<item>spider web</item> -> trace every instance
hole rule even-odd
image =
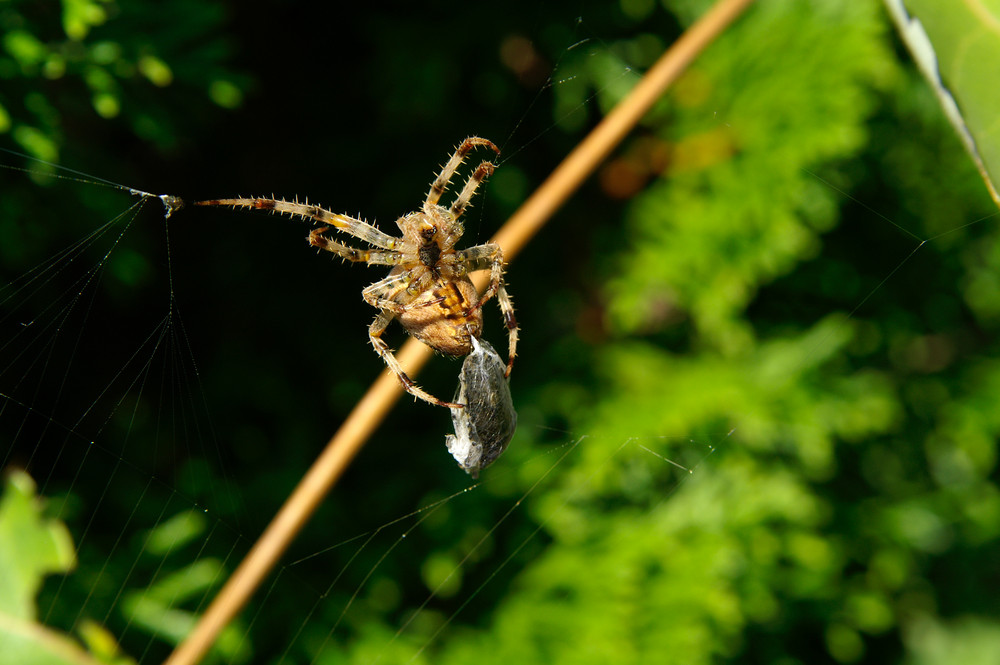
[[[199,313],[225,300],[248,325],[296,325],[289,308],[254,302],[253,285],[234,286],[246,274],[225,283],[233,289],[187,309],[198,290],[198,272],[211,270],[211,254],[190,249],[205,242],[205,223],[165,217],[159,197],[79,173],[46,192],[50,200],[79,201],[98,186],[120,201],[118,211],[96,226],[83,205],[60,204],[57,217],[79,217],[86,232],[59,248],[44,247],[24,265],[18,263],[0,297],[0,436],[4,442],[4,464],[32,469],[56,516],[73,524],[76,548],[87,577],[50,580],[41,597],[42,619],[69,630],[89,616],[108,626],[140,663],[162,659],[166,642],[184,633],[249,547],[271,513],[252,502],[256,487],[239,485],[229,468],[256,463],[261,483],[290,487],[296,480],[271,471],[268,435],[230,424],[256,415],[211,408],[216,372],[201,369],[215,338],[198,323]],[[477,616],[545,547],[551,522],[561,519],[611,471],[659,478],[659,499],[665,501],[734,434],[725,428],[695,436],[632,437],[611,441],[550,427],[527,407],[521,423],[550,449],[517,453],[488,470],[484,481],[468,486],[443,449],[447,418],[403,414],[388,435],[403,441],[358,460],[365,478],[372,467],[385,468],[387,486],[404,481],[396,465],[412,454],[411,433],[428,427],[438,441],[436,464],[454,474],[449,482],[421,475],[416,482],[434,488],[383,503],[384,488],[345,485],[337,490],[360,499],[322,509],[309,526],[332,546],[296,545],[252,604],[223,636],[227,655],[236,663],[254,653],[293,663],[309,652],[318,663],[338,653],[338,642],[366,637],[366,614],[390,608],[412,587],[421,588],[422,604],[390,612],[396,629],[380,636],[372,662],[392,662],[403,652],[412,662],[466,615]],[[331,287],[356,294],[371,274],[330,278],[328,265],[291,272],[287,266],[299,261],[301,227],[268,218],[241,220],[238,232],[218,232],[240,248],[266,237],[272,281],[289,290],[316,283],[303,300],[320,300]],[[889,244],[898,254],[884,257],[876,286],[855,301],[851,316],[864,307],[929,243],[978,220],[963,222],[926,238],[883,216],[883,224],[900,232]],[[323,389],[301,411],[320,414],[311,424],[285,424],[296,436],[320,443],[342,400],[379,369],[376,358],[358,380]],[[517,198],[519,176],[500,176],[529,155],[532,144],[557,132],[554,124],[525,139],[517,120],[506,144],[495,197]],[[566,473],[568,458],[609,450],[594,470],[578,478]],[[239,349],[250,368],[280,361],[282,352],[261,346]],[[310,338],[316,357],[336,373],[339,342],[327,350],[322,339]],[[542,93],[574,83],[575,76],[557,64]],[[254,629],[283,617],[286,630],[270,644]],[[371,312],[344,304],[341,320],[367,322]],[[586,99],[567,109],[562,118],[581,116],[590,107]],[[245,446],[242,452],[220,443],[219,429]],[[431,173],[429,169],[405,190],[416,196]],[[27,174],[7,169],[8,181],[23,187]],[[442,535],[455,545],[443,554],[432,545]],[[576,40],[563,53],[576,54],[587,48],[588,40]],[[446,365],[436,378],[445,386],[456,368]],[[617,71],[623,83],[635,77],[623,63]],[[811,344],[817,353],[831,342],[822,335]],[[483,229],[480,222],[469,231],[469,243]],[[70,598],[76,607],[68,614],[60,610]],[[878,209],[857,200],[858,205],[879,216]],[[816,183],[838,189],[816,173]],[[112,578],[111,570],[127,570],[125,577]]]
[[[0,294],[3,357],[0,420],[5,446],[3,464],[31,469],[38,477],[40,494],[49,497],[52,515],[73,524],[80,564],[92,574],[82,580],[71,575],[50,581],[41,598],[42,619],[71,631],[89,618],[115,629],[115,635],[143,663],[162,658],[162,640],[177,637],[161,620],[163,613],[179,606],[197,615],[252,543],[263,522],[249,514],[229,473],[175,289],[171,208],[159,196],[59,168],[55,188],[60,197],[73,198],[62,189],[105,187],[118,192],[123,210],[8,283]],[[567,440],[548,452],[533,454],[536,478],[525,492],[507,500],[504,513],[483,522],[470,502],[486,483],[477,482],[361,532],[333,538],[336,543],[283,564],[251,610],[228,631],[229,653],[239,657],[258,620],[293,601],[309,610],[292,619],[282,661],[321,626],[320,653],[359,605],[375,603],[387,582],[369,594],[374,575],[392,562],[421,556],[420,531],[446,511],[459,520],[468,519],[477,539],[459,544],[462,557],[429,590],[424,601],[387,640],[388,645],[401,638],[439,596],[449,596],[455,579],[470,576],[473,586],[432,635],[433,641],[485,588],[514,573],[510,564],[524,548],[539,541],[547,519],[536,522],[524,514],[523,503],[551,483],[565,458],[589,443],[586,437]],[[129,255],[153,228],[160,232],[163,273],[152,284],[136,286],[125,307],[139,300],[154,313],[131,320],[126,332],[121,304],[106,302],[117,294],[101,287],[123,279],[126,268],[114,266],[116,255]],[[625,457],[688,474],[713,450],[709,444],[697,445],[690,468],[653,450],[663,443],[629,439],[617,447],[608,464]],[[490,539],[508,519],[531,527],[511,551],[489,557]],[[209,463],[219,472],[221,482],[204,495],[189,494],[185,478]],[[190,464],[173,472],[157,470],[166,460],[187,456]],[[489,483],[503,487],[515,470],[495,468]],[[7,177],[52,176],[6,164]],[[57,608],[79,602],[67,622]],[[349,529],[368,522],[364,515],[352,515]],[[448,455],[442,454],[437,462],[456,472]],[[91,544],[95,537],[111,543],[110,550]],[[124,578],[111,578],[111,569],[128,570]],[[337,619],[328,623],[331,606]]]
[[[267,520],[247,506],[246,494],[228,471],[234,460],[230,448],[219,443],[217,420],[198,358],[207,335],[195,325],[192,339],[184,312],[197,274],[189,249],[205,237],[192,234],[190,211],[179,212],[173,199],[6,151],[2,173],[8,187],[23,187],[37,180],[39,196],[63,202],[54,216],[72,218],[81,236],[60,236],[55,247],[25,245],[25,252],[5,268],[5,285],[0,295],[0,401],[0,435],[4,442],[3,467],[24,467],[34,474],[52,515],[72,525],[81,569],[87,573],[50,579],[40,597],[40,619],[74,633],[91,620],[108,627],[129,653],[143,663],[161,661],[167,644],[183,635],[248,549]],[[495,595],[523,564],[522,557],[544,540],[545,512],[538,521],[526,513],[524,503],[553,483],[566,457],[589,445],[589,438],[553,430],[554,449],[530,456],[534,479],[523,493],[511,494],[514,470],[494,469],[489,480],[468,485],[440,444],[438,464],[462,487],[441,498],[434,491],[418,501],[419,508],[381,522],[377,516],[349,515],[327,548],[294,553],[222,639],[229,658],[242,661],[249,651],[279,654],[278,661],[296,662],[305,644],[319,656],[340,637],[358,632],[355,616],[383,602],[394,586],[428,585],[424,601],[407,615],[399,615],[397,633],[385,637],[387,653],[394,643],[418,644],[414,659],[487,590]],[[692,444],[690,467],[657,451],[663,440],[630,439],[620,443],[607,464],[626,458],[688,474],[713,450],[708,442]],[[470,527],[455,545],[456,558],[435,560],[429,572],[399,563],[424,559],[429,542],[421,533],[440,521],[444,512]],[[268,622],[292,605],[281,646],[253,640],[256,625]],[[482,514],[474,498],[490,487],[499,487],[499,514]],[[492,553],[499,528],[514,522],[517,536],[513,549]],[[288,237],[298,239],[303,229],[263,219],[259,227],[266,236],[289,226]],[[91,226],[98,213],[71,211],[115,208],[101,224]],[[537,137],[514,144],[510,165]],[[546,80],[539,96],[574,78]],[[586,99],[561,115],[563,120],[585,110]],[[575,40],[566,53],[580,53],[589,40]],[[441,444],[448,425],[445,420],[434,426]],[[428,640],[423,623],[429,617],[437,623]],[[331,521],[320,513],[313,524]],[[624,65],[620,76],[635,78]]]

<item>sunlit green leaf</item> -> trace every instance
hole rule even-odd
[[[41,62],[47,54],[47,50],[44,44],[28,32],[20,30],[12,30],[3,36],[3,48],[23,66],[29,66]]]
[[[995,662],[997,653],[1000,653],[1000,625],[997,621],[968,617],[947,622],[924,616],[916,616],[911,621],[907,631],[906,638],[911,650],[911,656],[905,661],[906,665],[949,665],[953,663],[961,663],[965,665],[990,665]]]
[[[45,575],[71,570],[76,560],[70,533],[62,523],[42,516],[40,502],[36,496],[34,483],[28,475],[21,472],[9,474],[0,504],[0,590],[0,613],[21,619],[31,619],[36,616],[35,596]]]
[[[161,87],[169,85],[173,80],[173,73],[168,65],[162,60],[153,56],[146,55],[139,59],[138,64],[138,68],[141,73],[154,84]]]
[[[101,2],[96,2],[92,0],[63,0],[63,27],[68,37],[75,40],[83,40],[92,28],[103,23],[107,18],[107,14]]]
[[[899,29],[921,69],[934,89],[949,119],[955,127],[976,163],[996,203],[1000,205],[1000,114],[1000,88],[997,84],[997,76],[1000,71],[1000,4],[983,2],[958,2],[951,0],[886,0]]]
[[[72,639],[38,624],[18,619],[0,612],[0,655],[4,663],[20,665],[101,665],[101,662],[89,655]]]
[[[91,620],[83,620],[80,625],[78,631],[82,640],[90,652],[103,665],[134,665],[135,661],[123,653],[112,633],[104,627]]]
[[[203,533],[205,528],[205,518],[202,512],[191,511],[184,511],[160,523],[152,530],[147,541],[146,547],[153,555],[164,555],[182,548],[186,544]],[[148,271],[148,266],[143,266],[143,271]],[[125,280],[132,284],[134,278]]]
[[[82,635],[95,656],[89,654],[73,639],[36,622],[36,595],[45,574],[69,572],[74,566],[76,558],[71,536],[63,523],[43,516],[41,502],[35,494],[35,483],[26,473],[15,471],[9,474],[0,503],[0,625],[0,662],[21,665],[126,665],[135,662],[122,654],[110,632],[87,620],[81,626]]]
[[[102,92],[94,95],[92,99],[92,103],[95,110],[101,117],[108,119],[116,117],[119,113],[121,108],[120,100],[116,94],[108,92]]]

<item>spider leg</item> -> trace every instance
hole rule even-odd
[[[492,297],[496,295],[508,332],[509,343],[508,360],[505,376],[509,376],[512,370],[518,338],[518,329],[512,300],[507,292],[503,274],[504,261],[502,249],[496,243],[488,243],[456,252],[455,254],[459,263],[465,266],[468,273],[489,268],[491,272],[490,282],[486,290],[475,305],[466,314],[480,308]]]
[[[375,227],[361,220],[341,214],[333,213],[313,204],[269,198],[233,198],[196,201],[193,205],[206,206],[228,206],[258,209],[297,216],[336,228],[378,248],[391,250],[397,248],[399,240],[380,231]]]
[[[518,338],[518,327],[515,316],[512,300],[507,292],[505,284],[501,276],[497,292],[498,298],[499,306],[504,317],[505,323],[508,330],[509,343],[507,368],[504,374],[506,378],[510,376],[516,354],[516,349]]]
[[[377,316],[369,328],[370,341],[378,354],[386,364],[389,370],[398,377],[404,389],[415,397],[435,405],[450,408],[463,408],[464,405],[441,400],[428,393],[418,386],[405,372],[393,353],[381,337],[384,332],[394,317],[392,312],[383,310]]]
[[[425,210],[438,204],[450,181],[468,153],[476,146],[485,146],[490,148],[499,155],[500,150],[489,140],[477,137],[468,137],[457,148],[449,160],[432,183],[424,205]]]
[[[362,292],[362,296],[367,303],[376,308],[397,315],[418,307],[434,304],[433,300],[429,301],[411,302],[407,304],[402,304],[397,300],[397,296],[404,291],[414,294],[419,293],[432,281],[429,271],[415,277],[413,271],[405,271],[398,273],[392,274],[365,288]]]
[[[370,265],[397,265],[404,259],[401,253],[389,250],[381,250],[359,249],[347,246],[323,235],[330,227],[323,226],[312,230],[308,237],[309,244],[322,250],[333,253],[348,261],[366,263]]]
[[[490,162],[483,161],[475,171],[468,179],[463,189],[452,205],[450,210],[453,218],[457,220],[463,213],[468,206],[469,202],[480,184],[482,182],[491,175],[495,169],[495,165]]]
[[[503,273],[504,259],[502,249],[496,243],[487,243],[455,252],[456,262],[463,266],[467,274],[481,270],[491,270],[491,276],[490,283],[478,301],[466,314],[480,308],[491,298],[496,294],[503,283],[502,277]]]

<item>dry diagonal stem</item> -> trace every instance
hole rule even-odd
[[[401,386],[394,375],[385,370],[358,403],[215,599],[189,636],[166,661],[164,665],[193,665],[201,660],[222,629],[245,604],[277,562],[289,544],[402,393]],[[719,0],[712,9],[674,43],[631,91],[555,170],[499,231],[492,240],[501,245],[508,260],[516,256],[528,241],[617,145],[694,58],[751,4],[754,0]],[[411,338],[401,349],[398,358],[408,374],[412,377],[432,355],[430,348]],[[483,290],[487,275],[480,273],[476,282],[477,289]]]

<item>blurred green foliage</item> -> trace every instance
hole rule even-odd
[[[998,574],[998,332],[1000,253],[993,208],[974,169],[876,3],[762,1],[703,54],[594,179],[510,267],[509,282],[524,332],[512,385],[521,425],[514,441],[476,492],[442,502],[467,482],[443,451],[448,414],[403,401],[305,531],[272,583],[227,634],[214,657],[227,662],[644,663],[977,663],[1000,651],[1000,612],[990,590]],[[247,193],[311,196],[335,210],[358,211],[383,225],[418,205],[434,169],[463,135],[480,134],[503,144],[505,160],[468,219],[468,242],[482,242],[708,2],[624,0],[577,7],[443,4],[393,10],[209,4],[65,3],[59,33],[24,3],[0,4],[6,57],[0,101],[15,141],[23,127],[91,171],[152,190],[193,196]],[[184,210],[164,225],[153,201],[120,217],[122,193],[78,195],[69,186],[17,187],[5,178],[0,206],[0,264],[13,278],[106,219],[122,243],[83,248],[81,264],[101,266],[83,322],[70,315],[60,327],[96,329],[95,353],[72,355],[71,389],[27,395],[32,369],[12,359],[0,389],[71,428],[57,441],[23,412],[1,435],[16,441],[11,456],[45,481],[76,537],[80,570],[41,596],[50,624],[70,628],[80,612],[105,624],[140,662],[155,662],[181,637],[381,364],[365,347],[364,324],[373,315],[357,295],[376,273],[337,265],[302,250],[300,226],[270,217]],[[420,378],[433,391],[450,392],[456,365],[440,361]],[[45,64],[65,51],[65,74],[47,79]],[[76,294],[73,265],[53,282]],[[45,282],[39,300],[66,296]],[[488,338],[503,334],[492,310]]]
[[[56,572],[64,572],[74,568],[75,558],[71,537],[63,524],[41,517],[33,481],[25,473],[14,473],[7,479],[0,505],[0,578],[4,592],[0,609],[5,615],[20,619],[33,619],[37,617],[35,598],[44,576]]]
[[[22,150],[43,161],[57,161],[72,126],[93,124],[97,120],[121,117],[132,133],[165,149],[176,145],[178,134],[188,127],[184,110],[189,113],[209,99],[222,107],[238,107],[246,80],[227,69],[224,62],[229,50],[225,40],[213,35],[224,15],[220,2],[198,3],[182,0],[154,4],[100,0],[68,0],[56,1],[6,0],[0,7],[0,134],[7,133]],[[184,88],[174,99],[182,104],[166,105],[156,89],[171,86]]]
[[[26,473],[16,471],[7,475],[0,501],[0,621],[0,649],[4,662],[22,665],[127,665],[133,661],[119,657],[113,639],[102,648],[87,653],[73,640],[55,631],[45,629],[37,624],[36,596],[45,575],[70,571],[76,563],[72,539],[64,524],[44,516],[42,503],[36,495],[35,483]],[[98,636],[97,628],[91,625],[85,639],[91,645]]]

